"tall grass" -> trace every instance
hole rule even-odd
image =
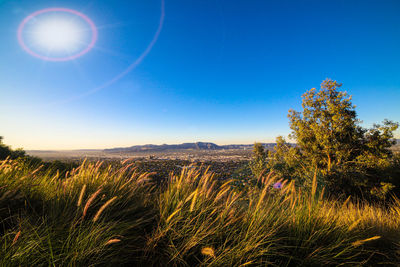
[[[205,169],[189,167],[183,169],[181,173],[167,176],[164,184],[156,188],[150,178],[150,173],[140,173],[127,161],[118,166],[84,162],[81,166],[61,177],[39,169],[34,169],[17,161],[5,160],[0,163],[0,193],[1,239],[0,266],[14,265],[29,266],[50,265],[57,266],[66,265],[91,266],[98,265],[199,266],[203,265],[218,266],[274,265],[278,266],[363,265],[400,265],[400,201],[395,198],[391,204],[384,207],[348,200],[341,202],[330,199],[317,189],[316,178],[310,192],[302,192],[291,182],[280,181],[282,188],[272,187],[277,181],[273,174],[260,178],[258,186],[239,191],[235,189],[230,180],[220,181],[214,178],[214,174]]]

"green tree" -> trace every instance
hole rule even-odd
[[[4,137],[0,136],[0,160],[3,160],[9,157],[13,159],[19,158],[21,157],[25,157],[25,151],[21,149],[12,150],[11,148],[3,143],[3,138]]]
[[[393,133],[399,126],[399,124],[388,120],[384,120],[383,124],[374,124],[373,127],[365,131],[363,142],[364,148],[363,154],[359,157],[359,161],[366,157],[369,157],[376,161],[383,159],[393,158],[393,152],[390,148],[396,144]]]
[[[309,174],[311,170],[318,170],[331,184],[342,185],[347,183],[349,179],[353,179],[353,184],[360,186],[370,186],[382,182],[378,177],[377,169],[390,165],[393,154],[390,149],[393,144],[393,132],[399,127],[398,123],[386,120],[381,124],[376,124],[370,129],[366,129],[360,126],[360,121],[357,117],[355,107],[351,101],[351,95],[339,90],[343,84],[327,79],[321,83],[321,90],[311,89],[302,95],[302,111],[289,110],[288,118],[291,130],[290,138],[296,141],[297,148],[288,148],[283,140],[278,137],[273,159],[270,165],[272,169],[278,170],[281,164],[281,174],[289,175],[286,172],[291,171],[294,176],[304,176]],[[359,178],[351,178],[352,175]],[[391,187],[385,184],[386,188]]]
[[[253,174],[256,178],[258,178],[265,172],[266,168],[266,159],[267,155],[263,145],[260,143],[255,143],[253,149],[253,157],[251,161],[249,162],[249,166]]]
[[[288,116],[290,121],[290,127],[292,130],[290,137],[296,140],[297,144],[301,149],[301,154],[308,164],[318,168],[327,173],[331,172],[332,167],[352,161],[363,151],[362,143],[365,130],[359,126],[359,121],[356,114],[355,107],[351,102],[351,96],[344,92],[338,90],[342,85],[334,81],[327,79],[321,83],[321,90],[318,91],[314,88],[302,95],[302,102],[303,112],[298,112],[291,109]]]
[[[6,158],[11,155],[11,149],[3,143],[3,138],[4,137],[0,136],[0,160],[2,160]]]
[[[297,182],[303,183],[303,173],[307,170],[306,166],[302,163],[299,148],[288,143],[283,136],[278,136],[276,139],[276,144],[273,151],[268,151],[268,158],[267,165],[268,169],[276,171],[280,178],[287,179],[292,179],[297,180]]]

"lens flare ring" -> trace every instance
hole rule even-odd
[[[124,77],[139,65],[150,52],[157,41],[161,33],[164,24],[165,14],[165,0],[161,0],[161,11],[160,15],[159,22],[156,32],[154,34],[153,38],[148,45],[141,55],[128,66],[128,67],[113,78],[112,79],[97,87],[80,95],[74,97],[67,100],[67,102],[76,99],[82,98],[95,93],[99,91],[108,87],[117,82]]]
[[[35,12],[26,17],[19,25],[17,33],[18,41],[21,46],[26,52],[35,57],[48,61],[67,61],[75,59],[82,56],[91,50],[94,46],[97,40],[98,34],[97,29],[95,25],[91,19],[84,14],[72,9],[64,8],[45,8],[47,9],[42,9]],[[51,12],[62,12],[69,13],[75,15],[79,17],[83,20],[89,25],[91,33],[91,39],[88,45],[84,49],[79,52],[69,56],[63,57],[53,57],[42,55],[32,50],[25,42],[23,36],[23,32],[25,27],[28,22],[35,18],[39,15],[44,14]]]
[[[137,58],[121,72],[106,82],[90,90],[85,92],[60,101],[56,101],[48,104],[50,106],[69,102],[86,97],[106,88],[112,85],[117,82],[123,78],[139,65],[150,52],[157,41],[161,33],[164,24],[165,14],[165,0],[160,0],[161,4],[161,11],[158,26],[154,34],[152,39],[146,48],[138,58]],[[73,14],[79,14],[83,16],[91,27],[92,31],[92,41],[88,47],[83,51],[73,57],[74,58],[69,57],[64,59],[64,61],[73,59],[83,55],[89,51],[94,45],[97,39],[98,32],[96,27],[94,23],[86,16],[74,10],[65,8],[49,8],[40,10],[32,14],[26,18],[21,23],[18,30],[18,39],[22,46],[26,51],[32,55],[40,58],[45,60],[56,61],[62,61],[61,58],[51,58],[36,54],[32,51],[24,44],[22,36],[22,32],[24,27],[27,22],[36,16],[43,13],[53,11],[65,11],[69,12]]]

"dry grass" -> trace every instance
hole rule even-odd
[[[272,173],[260,178],[258,187],[249,188],[245,191],[237,191],[230,181],[219,182],[209,170],[190,167],[184,168],[180,174],[171,174],[163,187],[156,189],[149,179],[149,173],[139,173],[127,162],[122,162],[120,166],[86,162],[63,177],[52,176],[40,169],[33,169],[19,162],[7,160],[0,163],[0,208],[2,236],[1,240],[0,265],[102,265],[107,264],[189,266],[204,265],[217,266],[276,265],[280,266],[361,265],[399,265],[400,215],[400,201],[396,198],[391,205],[383,207],[349,199],[344,202],[330,200],[318,191],[315,176],[310,191],[300,190],[293,182],[278,181]],[[280,190],[273,187],[277,181],[283,185]]]

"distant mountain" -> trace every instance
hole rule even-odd
[[[253,144],[231,145],[218,145],[213,143],[207,142],[197,142],[195,143],[172,144],[170,145],[166,144],[160,145],[146,144],[148,145],[138,145],[129,147],[121,148],[116,148],[102,150],[105,152],[110,153],[118,153],[141,152],[163,151],[172,150],[224,150],[237,149],[241,149],[245,150],[253,148]],[[272,149],[275,145],[275,143],[262,143],[266,149]]]

